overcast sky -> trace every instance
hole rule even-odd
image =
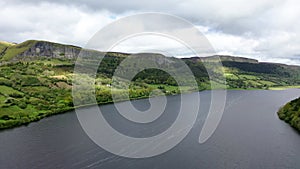
[[[300,1],[294,0],[213,0],[206,1],[196,0],[134,0],[130,1],[110,0],[55,0],[41,1],[29,0],[25,1],[17,0],[5,0],[0,2],[1,9],[0,12],[0,40],[19,43],[29,39],[38,39],[84,46],[93,35],[104,26],[126,16],[146,12],[161,12],[179,16],[193,23],[208,39],[218,54],[223,54],[243,56],[259,59],[261,61],[267,61],[291,64],[300,64]],[[173,44],[169,40],[157,39],[148,36],[143,38],[134,38],[114,49],[126,52],[139,52],[138,50],[147,50],[142,45],[149,46],[153,49],[155,45],[168,48],[168,45]],[[175,50],[173,45],[174,55],[183,57],[189,54],[179,49]],[[140,42],[148,42],[143,44]]]

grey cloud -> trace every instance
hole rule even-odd
[[[300,57],[295,54],[300,52],[300,13],[298,9],[299,3],[297,0],[259,0],[255,1],[241,0],[212,0],[208,1],[196,0],[168,0],[164,1],[152,0],[131,0],[133,1],[105,0],[51,0],[42,1],[30,0],[24,1],[18,0],[0,1],[2,8],[0,12],[1,16],[5,16],[0,19],[0,39],[5,40],[19,42],[28,39],[42,39],[79,45],[84,45],[89,38],[91,36],[104,25],[124,16],[141,12],[161,12],[173,14],[184,18],[193,23],[194,25],[207,27],[205,34],[209,37],[213,35],[217,52],[238,55],[242,55],[254,57],[258,55],[265,59],[288,58],[291,62],[294,60],[289,57]],[[177,29],[172,25],[168,25],[170,30]],[[143,23],[148,27],[154,23]]]

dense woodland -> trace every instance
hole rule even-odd
[[[293,127],[300,132],[300,96],[299,98],[292,101],[288,103],[283,107],[279,110],[278,114],[279,118],[290,124]]]

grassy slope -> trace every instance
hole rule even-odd
[[[0,41],[0,57],[3,53],[4,55],[4,53],[7,49],[8,48],[12,46],[14,46],[14,44],[8,42]]]

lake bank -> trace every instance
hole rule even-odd
[[[43,112],[42,113],[40,112],[34,113],[38,115],[34,116],[30,116],[33,118],[29,118],[24,121],[23,119],[17,120],[0,120],[0,131],[3,130],[13,128],[30,124],[30,123],[38,121],[51,116],[56,115],[62,114],[73,110],[77,108],[81,108],[86,107],[97,105],[103,105],[115,103],[116,102],[110,101],[106,102],[103,102],[95,104],[88,104],[75,107],[67,107],[63,109],[53,111]],[[239,91],[246,90],[281,90],[296,89],[300,88],[300,86],[283,86],[281,87],[272,88],[266,89],[253,88],[245,89],[237,89],[231,88],[233,89],[226,89],[229,90],[241,90]],[[150,97],[146,96],[142,96],[144,97],[131,98],[130,100],[133,100],[146,99]],[[117,102],[121,102],[128,101],[128,100],[120,100]],[[178,94],[165,94],[168,95],[180,95]],[[201,90],[198,92],[206,91],[208,90]],[[8,122],[8,126],[7,124]]]

